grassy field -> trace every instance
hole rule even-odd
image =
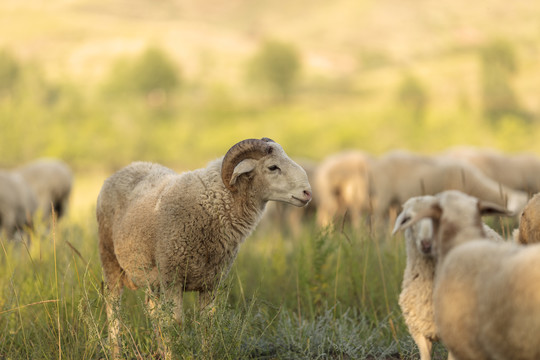
[[[195,294],[186,293],[184,306],[185,322],[182,328],[175,326],[167,330],[174,339],[173,350],[178,359],[413,359],[418,357],[417,349],[404,324],[397,301],[406,258],[402,234],[392,237],[388,229],[373,230],[367,227],[355,230],[337,223],[336,230],[320,229],[308,218],[297,235],[284,235],[278,226],[264,218],[258,229],[241,246],[238,258],[217,294],[215,313],[210,317],[197,311]],[[97,249],[97,226],[94,213],[96,195],[106,174],[95,174],[90,177],[78,177],[72,200],[72,208],[68,216],[53,224],[39,224],[31,235],[30,244],[0,238],[0,359],[109,359],[101,270]],[[158,351],[152,328],[144,306],[144,292],[125,290],[123,299],[122,328],[125,357],[131,359],[155,359]],[[491,224],[503,234],[509,234],[513,224],[506,222],[501,225]],[[441,345],[435,345],[435,359],[446,359],[446,352]],[[162,316],[171,318],[172,314],[165,310]]]
[[[286,236],[262,226],[243,244],[235,264],[217,295],[216,313],[210,318],[198,313],[194,294],[185,294],[185,320],[184,328],[172,327],[175,355],[182,359],[325,359],[408,359],[417,356],[416,348],[403,323],[397,301],[405,261],[404,246],[401,236],[392,237],[386,232],[372,233],[366,228],[356,232],[347,228],[333,232],[323,231],[308,222],[297,237]],[[2,239],[0,262],[0,357],[7,359],[92,359],[108,358],[106,324],[102,291],[102,278],[97,249],[96,224],[91,206],[63,219],[49,231],[41,227],[32,237],[30,246]],[[152,329],[144,308],[144,292],[125,291],[122,332],[126,358],[151,359],[157,351]],[[84,196],[75,193],[74,202],[84,203]],[[438,347],[436,358],[444,358],[444,350]]]

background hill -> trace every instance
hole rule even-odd
[[[293,155],[318,159],[346,147],[360,148],[377,154],[397,146],[433,153],[451,145],[465,143],[516,151],[540,151],[538,117],[540,110],[540,68],[537,63],[540,48],[540,6],[536,2],[491,0],[480,3],[461,1],[350,1],[259,1],[89,0],[24,1],[6,0],[0,6],[0,75],[5,77],[0,99],[0,165],[7,167],[41,156],[58,156],[79,168],[115,169],[137,159],[155,160],[179,168],[200,166],[243,137],[273,137]],[[270,42],[283,46],[294,55],[297,66],[288,89],[268,86],[268,73],[274,71],[259,64],[259,76],[253,76],[254,60]]]

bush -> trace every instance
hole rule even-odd
[[[106,85],[106,94],[116,96],[134,96],[146,98],[149,105],[158,106],[166,102],[171,93],[179,88],[181,84],[181,78],[179,70],[177,66],[164,52],[157,48],[152,47],[147,49],[135,59],[121,59],[114,65]]]
[[[0,97],[10,94],[18,81],[20,76],[21,69],[19,64],[16,58],[8,51],[4,49],[0,51]]]
[[[399,104],[404,107],[407,112],[413,119],[421,122],[424,120],[428,99],[427,92],[419,79],[414,76],[409,74],[404,77],[399,85],[397,92],[397,96]]]
[[[495,123],[507,115],[512,115],[524,118],[528,117],[521,107],[517,96],[511,84],[512,77],[516,75],[518,71],[518,65],[514,49],[509,42],[502,40],[494,40],[483,47],[480,54],[481,60],[482,77],[481,78],[483,109],[484,114],[490,122]]]
[[[301,65],[300,56],[298,52],[292,45],[275,41],[266,41],[252,59],[249,65],[249,79],[254,81],[268,88],[276,99],[283,101],[289,100],[297,83]]]

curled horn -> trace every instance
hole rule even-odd
[[[261,139],[248,139],[241,141],[230,148],[224,157],[222,164],[221,175],[223,183],[231,192],[234,188],[229,184],[235,167],[242,161],[249,158],[255,159],[259,159],[272,152],[272,147],[268,145],[268,142],[275,142],[268,138],[263,138]]]

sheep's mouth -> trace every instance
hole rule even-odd
[[[301,199],[294,196],[292,196],[292,198],[298,201],[303,204],[303,206],[307,205],[311,199],[305,200],[306,199]]]

